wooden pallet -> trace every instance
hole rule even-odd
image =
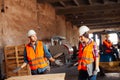
[[[25,45],[20,45],[16,46],[8,46],[4,48],[5,62],[5,68],[6,76],[7,78],[13,76],[19,76],[26,75],[30,75],[30,70],[28,66],[25,67],[21,70],[16,73],[13,73],[13,70],[21,65],[24,61],[24,57],[23,53],[24,51]]]

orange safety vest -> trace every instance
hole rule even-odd
[[[110,53],[113,51],[109,48],[112,46],[112,43],[107,41],[108,40],[104,40],[103,43],[103,44],[106,48],[105,52]]]
[[[36,51],[34,51],[34,49],[28,44],[26,45],[27,57],[29,65],[31,69],[31,70],[35,70],[39,68],[43,68],[47,66],[48,66],[47,60],[44,55],[43,45],[41,41],[38,41],[36,48]]]
[[[94,42],[92,41],[91,43],[84,47],[84,50],[82,44],[79,45],[79,49],[78,60],[79,58],[78,63],[78,70],[87,70],[87,64],[89,64],[93,62],[94,62],[93,48]]]

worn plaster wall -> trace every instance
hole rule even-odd
[[[35,0],[4,0],[4,12],[1,12],[0,15],[0,33],[1,37],[0,38],[0,46],[18,45],[20,44],[27,43],[27,38],[26,34],[29,29],[33,29],[37,32],[38,36],[38,40],[39,39],[43,40],[48,38],[49,39],[53,36],[58,36],[56,35],[63,36],[67,37],[67,34],[66,34],[69,29],[66,28],[67,24],[66,23],[65,18],[64,16],[60,16],[56,15],[55,10],[52,6],[46,3],[40,4]],[[71,26],[68,26],[68,28],[70,27],[71,29]]]
[[[44,40],[44,39],[48,38],[49,39],[54,36],[59,36],[57,35],[61,36],[65,36],[66,38],[66,29],[65,20],[64,16],[59,16],[55,14],[55,9],[51,6],[48,4],[39,4],[38,7],[38,17],[39,31],[39,38]]]
[[[4,12],[1,12],[0,15],[1,19],[0,20],[0,24],[1,28],[0,26],[1,31],[0,35],[2,36],[2,41],[0,41],[1,43],[0,45],[5,46],[12,45],[16,45],[24,43],[24,41],[25,41],[27,37],[26,36],[26,32],[30,29],[34,27],[35,29],[37,24],[36,7],[36,1],[34,0],[29,0],[31,1],[27,0],[4,0]]]
[[[78,32],[78,27],[77,26],[73,26],[70,22],[66,22],[66,36],[68,41],[72,46],[76,46],[77,48],[78,44],[79,41],[77,40],[79,40],[78,35],[79,35]]]

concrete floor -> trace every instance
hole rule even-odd
[[[69,68],[66,66],[61,67],[51,68],[51,72],[49,73],[66,73],[65,80],[77,80],[78,74],[77,67],[73,67]],[[97,80],[120,80],[120,73],[105,73],[105,76],[99,76],[98,75]]]

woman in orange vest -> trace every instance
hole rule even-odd
[[[23,68],[24,67],[28,64],[29,64],[31,70],[31,74],[33,75],[42,74],[46,73],[48,69],[50,69],[48,62],[49,59],[51,62],[56,62],[54,63],[60,66],[63,65],[59,60],[55,60],[51,55],[47,48],[46,47],[42,42],[43,41],[37,41],[37,39],[36,32],[33,30],[29,30],[28,33],[28,37],[30,42],[26,45],[24,52],[24,62],[21,66],[14,70],[14,72],[16,72]]]
[[[78,59],[78,65],[79,75],[78,80],[96,80],[97,73],[99,72],[99,56],[97,46],[95,42],[90,39],[89,38],[89,33],[88,35],[89,28],[86,26],[81,26],[79,29],[79,38],[80,42],[79,46]]]

